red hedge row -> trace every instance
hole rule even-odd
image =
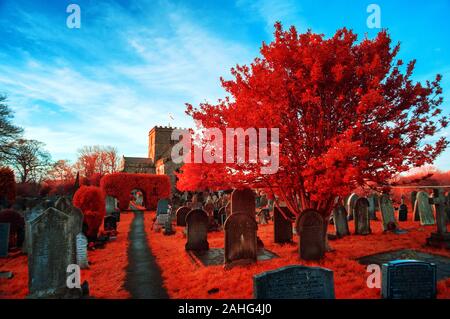
[[[130,194],[132,190],[137,189],[143,192],[146,208],[152,210],[156,209],[157,203],[159,199],[169,197],[171,192],[171,186],[169,177],[165,175],[143,174],[127,173],[113,173],[104,176],[99,183],[101,187],[107,195],[117,198],[119,202],[119,206],[122,211],[128,209],[130,198]]]
[[[74,195],[73,200],[73,205],[78,208],[82,210],[84,217],[84,222],[88,225],[87,234],[86,232],[87,237],[96,237],[96,236],[106,214],[105,203],[105,194],[100,187],[92,186],[81,186]]]
[[[6,167],[1,167],[0,170],[0,199],[1,197],[5,197],[9,200],[8,201],[12,202],[15,200],[16,194],[16,187],[14,173],[10,168]]]

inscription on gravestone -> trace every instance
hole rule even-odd
[[[388,299],[432,299],[436,297],[436,264],[413,260],[396,260],[382,265],[382,297]]]
[[[325,268],[301,266],[293,265],[295,266],[288,266],[256,275],[253,277],[254,293],[254,298],[259,299],[335,299],[334,284],[334,278],[333,271]]]

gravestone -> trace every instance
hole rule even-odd
[[[332,270],[320,267],[313,267],[294,265],[282,267],[253,276],[253,290],[255,299],[335,299],[334,284],[334,275]]]
[[[76,249],[77,263],[80,267],[81,269],[85,269],[89,268],[88,259],[88,253],[87,251],[88,241],[86,237],[83,233],[79,233],[76,237]]]
[[[7,257],[8,255],[9,244],[10,228],[10,224],[8,223],[0,223],[0,257]]]
[[[69,292],[66,285],[67,275],[67,267],[72,264],[76,264],[75,239],[72,232],[71,225],[71,216],[52,207],[51,207],[30,222],[31,246],[28,256],[28,282],[30,297],[35,298],[66,297]],[[77,290],[70,289],[70,292],[77,294]]]
[[[402,194],[401,201],[401,205],[399,207],[399,215],[398,220],[401,221],[407,221],[408,217],[407,218],[408,212],[408,208],[404,201],[404,197]]]
[[[72,208],[72,204],[68,198],[63,196],[57,199],[55,203],[55,208],[59,210],[64,212]]]
[[[429,196],[426,192],[420,191],[417,194],[417,196],[416,203],[414,209],[416,215],[416,212],[419,216],[421,225],[433,225],[435,224],[435,220],[432,207],[429,201]]]
[[[245,212],[233,212],[227,219],[224,226],[225,232],[225,268],[228,269],[236,265],[249,264],[257,261],[257,224],[254,218]]]
[[[282,244],[283,243],[287,243],[292,242],[293,234],[292,225],[293,221],[293,217],[291,213],[287,207],[280,207],[274,206],[274,213],[273,217],[274,223],[274,242]]]
[[[256,213],[256,209],[255,196],[254,192],[250,189],[246,188],[241,190],[240,189],[236,189],[232,192],[231,197],[231,213],[233,214],[239,212],[243,212],[248,214],[254,217]]]
[[[25,238],[22,250],[24,253],[28,253],[31,249],[31,233],[30,222],[35,218],[44,212],[44,210],[40,207],[42,206],[37,206],[30,210],[29,210],[24,213],[25,227]]]
[[[177,226],[186,226],[186,217],[188,213],[189,213],[191,209],[190,208],[186,206],[181,206],[183,207],[178,208],[176,212],[176,213]]]
[[[413,193],[412,191],[410,195],[411,197],[410,199],[411,203],[411,207],[414,208],[415,206],[416,201],[417,197],[417,191],[413,191]]]
[[[184,249],[189,250],[200,251],[209,249],[209,245],[207,240],[208,226],[209,221],[206,212],[200,209],[194,209],[189,212],[186,217],[187,242]]]
[[[348,215],[348,220],[353,220],[354,216],[354,209],[356,202],[359,197],[357,194],[353,193],[348,197],[346,204],[347,207],[346,207]]]
[[[378,206],[378,195],[376,194],[372,194],[367,197],[369,204],[369,219],[372,220],[377,220],[376,214],[376,210]]]
[[[370,221],[368,212],[369,208],[369,203],[367,199],[363,197],[357,199],[354,210],[355,212],[355,234],[360,235],[367,235],[371,233],[370,225]]]
[[[382,290],[381,288],[382,297],[388,299],[434,299],[436,296],[436,264],[413,260],[396,260],[382,265]]]
[[[226,207],[224,206],[220,208],[218,212],[218,221],[220,225],[224,225],[227,215],[226,214]]]
[[[169,203],[168,199],[160,199],[157,204],[157,215],[163,214],[167,214],[169,207]]]
[[[115,198],[111,196],[107,195],[105,199],[106,213],[107,216],[113,215],[111,214],[116,211],[116,205]]]
[[[117,230],[117,222],[115,217],[113,216],[106,216],[104,219],[104,230],[107,231],[113,231]]]
[[[167,214],[161,214],[157,215],[157,219],[156,221],[157,225],[161,226],[165,226],[168,220],[170,220],[170,218],[169,214],[165,213]]]
[[[450,249],[450,234],[447,230],[447,223],[446,204],[447,200],[442,190],[437,188],[433,190],[433,197],[429,199],[429,202],[434,205],[434,209],[436,212],[437,227],[437,231],[431,233],[431,237],[427,238],[427,244],[439,248],[443,248]]]
[[[344,206],[342,205],[338,205],[334,208],[333,212],[334,220],[334,225],[337,237],[340,238],[351,234],[350,233],[347,218],[347,213]]]
[[[325,255],[325,232],[324,221],[321,215],[316,210],[308,209],[303,211],[296,221],[296,230],[299,237],[299,253],[301,258],[305,260],[319,260]]]
[[[389,195],[385,194],[384,194],[379,198],[380,203],[379,203],[382,216],[382,219],[383,231],[389,230],[393,229],[389,229],[390,225],[395,225],[396,228],[398,228],[398,224],[395,218],[395,214],[393,205]]]

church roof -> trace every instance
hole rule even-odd
[[[153,165],[153,161],[149,158],[139,157],[129,157],[123,156],[123,158],[124,162],[128,163],[139,164],[144,164]]]

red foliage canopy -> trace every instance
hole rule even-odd
[[[14,173],[10,168],[6,167],[1,167],[0,170],[0,198],[5,197],[11,202],[15,200],[16,194],[16,186],[15,182]]]
[[[155,210],[159,199],[169,197],[171,192],[171,186],[169,177],[166,175],[140,174],[128,173],[113,173],[104,176],[100,182],[101,187],[107,195],[117,198],[119,202],[120,209],[124,210],[128,209],[130,198],[130,193],[135,189],[141,190],[143,193],[145,201],[145,205],[148,209]]]
[[[411,80],[415,61],[409,62],[405,68],[402,61],[395,58],[399,50],[399,44],[391,48],[391,40],[386,31],[382,31],[373,39],[364,39],[359,43],[355,34],[344,28],[328,39],[321,35],[309,32],[299,35],[294,27],[285,32],[277,22],[274,42],[262,45],[260,58],[256,58],[250,66],[238,66],[230,71],[235,79],[221,82],[230,95],[216,104],[202,103],[197,109],[188,104],[187,113],[204,128],[218,128],[225,137],[227,128],[256,128],[279,129],[279,170],[274,174],[261,174],[261,167],[267,166],[260,161],[256,163],[188,164],[183,166],[177,187],[184,190],[193,189],[199,186],[217,188],[219,183],[225,188],[232,186],[238,188],[246,186],[264,188],[280,197],[294,214],[298,215],[304,208],[315,208],[325,215],[330,213],[335,197],[348,195],[354,188],[385,184],[395,175],[408,169],[430,163],[445,149],[449,142],[444,139],[428,139],[447,125],[447,117],[441,115],[442,91],[440,86],[441,76],[437,75],[435,80],[422,84]]]
[[[88,224],[87,237],[94,237],[96,236],[106,214],[105,199],[105,194],[100,187],[92,186],[83,186],[78,189],[74,195],[73,200],[73,205],[78,208],[82,210],[84,217],[84,223]]]

